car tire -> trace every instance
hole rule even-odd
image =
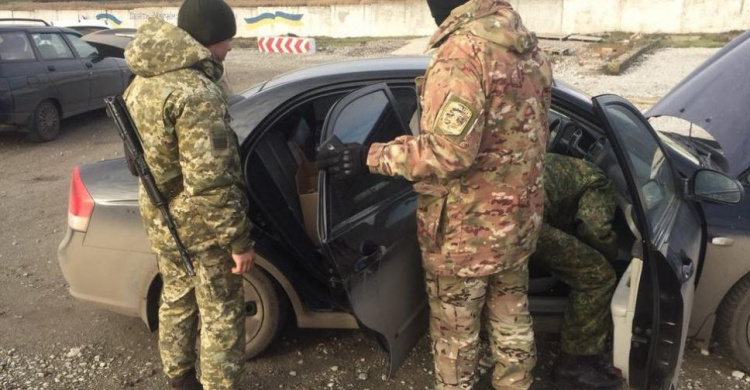
[[[60,113],[56,105],[50,100],[43,100],[36,108],[32,114],[28,139],[33,142],[47,142],[53,140],[59,135],[60,127]]]
[[[723,300],[719,308],[716,325],[715,332],[717,339],[722,346],[729,348],[734,358],[742,367],[744,372],[750,372],[750,275],[747,275],[738,282],[732,288]]]
[[[246,335],[245,358],[250,359],[260,354],[275,340],[283,326],[288,312],[288,302],[286,296],[279,286],[260,268],[255,267],[249,272],[244,274],[245,310],[246,314],[245,325]]]

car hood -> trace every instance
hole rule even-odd
[[[729,173],[735,176],[746,170],[750,164],[750,121],[750,73],[747,68],[750,63],[750,29],[725,46],[718,52],[703,63],[678,84],[646,113],[646,117],[669,116],[681,118],[696,124],[711,134],[720,145],[729,164]]]

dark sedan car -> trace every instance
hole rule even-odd
[[[82,40],[79,32],[67,28],[33,24],[31,20],[26,24],[0,24],[0,131],[7,130],[28,132],[29,138],[34,141],[50,141],[58,136],[61,119],[80,113],[102,108],[104,97],[122,92],[132,76],[124,60],[102,56],[95,47]]]
[[[336,63],[308,68],[274,78],[234,98],[230,109],[241,146],[241,155],[251,203],[248,213],[254,223],[258,266],[245,276],[247,355],[254,356],[268,346],[278,331],[288,307],[294,311],[297,326],[315,328],[364,328],[371,332],[390,355],[390,371],[396,370],[426,329],[428,312],[415,225],[416,197],[408,180],[365,174],[342,186],[333,183],[312,164],[316,149],[335,135],[343,142],[377,143],[416,132],[405,125],[418,108],[413,78],[424,73],[428,58],[401,57]],[[634,388],[669,388],[675,382],[687,333],[697,270],[703,260],[705,242],[704,217],[697,201],[735,203],[742,198],[742,188],[734,179],[696,164],[688,179],[677,175],[665,146],[639,111],[621,97],[608,95],[592,98],[558,81],[553,87],[550,150],[593,161],[616,182],[618,210],[615,225],[620,238],[620,253],[615,265],[622,277],[612,302],[615,330],[614,355],[616,364]],[[122,158],[78,166],[73,171],[69,204],[69,229],[59,248],[60,265],[74,297],[126,314],[141,317],[151,328],[155,327],[160,284],[154,255],[150,252],[137,208],[137,179],[130,175]],[[567,298],[561,283],[534,269],[531,282],[532,310],[535,316],[562,316]]]
[[[725,171],[742,183],[746,188],[750,187],[750,77],[747,66],[750,62],[750,29],[729,43],[717,53],[698,67],[645,114],[649,116],[667,116],[681,118],[689,122],[684,134],[667,133],[669,141],[688,149],[690,153],[675,153],[676,168],[687,176],[699,160],[702,165]],[[745,371],[750,371],[750,250],[750,200],[735,205],[719,206],[709,203],[701,204],[705,215],[707,241],[705,261],[700,270],[689,334],[694,337],[700,347],[708,349],[714,339],[729,349]],[[710,133],[712,141],[688,136],[698,131],[698,127]]]

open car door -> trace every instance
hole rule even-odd
[[[404,179],[365,173],[344,182],[331,180],[325,172],[320,172],[320,207],[319,230],[323,250],[336,266],[354,314],[363,328],[372,331],[389,354],[389,376],[401,365],[410,351],[428,328],[428,303],[425,291],[420,251],[416,235],[416,194],[412,192],[412,184]],[[333,106],[324,123],[322,148],[331,143],[335,138],[344,143],[357,142],[367,145],[377,142],[385,142],[410,133],[399,113],[396,102],[387,85],[382,83],[360,89],[344,97]]]
[[[614,347],[615,366],[621,370],[631,387],[639,389],[669,389],[675,382],[681,363],[693,299],[695,275],[704,245],[702,224],[695,205],[684,198],[685,181],[675,174],[655,132],[640,112],[623,98],[611,94],[594,98],[595,109],[602,121],[627,183],[627,200],[631,207],[628,218],[632,218],[636,239],[632,252],[632,261],[617,287],[612,303],[612,312],[615,330]]]

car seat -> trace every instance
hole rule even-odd
[[[43,59],[48,60],[52,59],[56,59],[60,56],[59,55],[57,51],[54,47],[54,46],[48,43],[44,43],[39,45],[38,48]]]

